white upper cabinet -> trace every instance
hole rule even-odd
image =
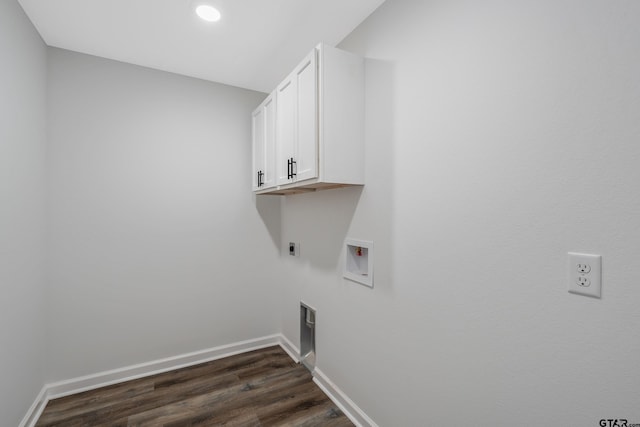
[[[276,92],[279,107],[277,111],[277,174],[276,185],[284,185],[312,178],[316,178],[318,173],[318,135],[316,127],[318,114],[317,93],[317,53],[315,48],[279,86]]]
[[[315,49],[296,70],[297,88],[297,148],[295,160],[295,180],[300,181],[317,177],[318,173],[318,105],[317,64],[317,52]]]
[[[253,182],[252,186],[254,191],[258,191],[274,187],[276,180],[275,158],[276,154],[275,150],[276,120],[276,100],[275,93],[271,93],[263,102],[252,114],[253,161]]]
[[[271,182],[268,167],[255,160],[266,156],[261,151],[270,145],[265,140],[264,131],[260,131],[261,115],[265,114],[264,103],[254,113],[253,119],[254,137],[254,190],[259,194],[292,194],[346,186],[364,184],[364,61],[362,57],[324,45],[320,45],[311,52],[276,89],[270,98],[275,97],[275,166],[275,176]],[[263,168],[267,172],[265,185],[259,186],[260,172]]]
[[[276,133],[277,137],[276,151],[277,155],[276,166],[276,184],[280,185],[292,182],[292,160],[295,156],[296,147],[296,94],[297,90],[294,76],[289,76],[278,88],[276,92],[276,96],[278,104],[276,115]]]

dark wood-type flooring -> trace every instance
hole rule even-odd
[[[56,399],[49,402],[37,423],[37,427],[50,426],[155,426],[178,427],[207,426],[354,426],[349,420],[313,382],[310,373],[301,365],[297,364],[279,347],[270,347],[194,366]]]

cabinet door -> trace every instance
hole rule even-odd
[[[274,93],[265,101],[263,110],[264,122],[264,173],[262,182],[263,184],[262,189],[273,187],[275,184],[276,168],[275,170],[276,150],[275,152],[276,144],[276,102],[275,93]]]
[[[318,99],[317,52],[315,48],[296,69],[294,73],[296,84],[296,152],[294,157],[296,177],[297,181],[318,177]]]
[[[277,105],[276,114],[276,136],[277,140],[276,170],[276,184],[280,185],[289,183],[294,181],[291,177],[291,169],[289,163],[295,156],[296,132],[296,82],[295,73],[287,78],[277,89],[276,98]]]
[[[252,187],[254,191],[262,189],[262,185],[258,185],[262,182],[262,178],[261,174],[264,173],[265,165],[265,119],[264,109],[261,104],[252,114],[252,125],[253,165],[252,170],[253,174],[252,183]]]

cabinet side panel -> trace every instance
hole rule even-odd
[[[320,126],[319,131],[320,145],[321,181],[330,182],[349,184],[364,184],[364,59],[358,56],[342,50],[323,45],[321,49],[320,82]]]
[[[305,60],[301,66],[296,71],[297,95],[297,147],[295,161],[297,162],[295,169],[297,173],[296,179],[299,181],[317,177],[318,173],[318,131],[317,126],[318,118],[317,95],[317,69],[316,54],[315,49]]]
[[[264,171],[264,111],[262,105],[252,113],[252,136],[253,148],[252,187],[254,191],[259,190],[258,181],[258,171]]]

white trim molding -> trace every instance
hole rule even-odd
[[[84,376],[45,385],[40,392],[18,427],[34,427],[49,400],[99,388],[203,363],[247,352],[272,346],[279,345],[296,363],[300,363],[299,350],[291,341],[281,334],[277,334],[255,339],[248,340],[144,363]],[[317,368],[313,372],[313,380],[357,427],[378,427],[367,415]]]
[[[279,334],[265,337],[243,341],[194,352],[112,370],[59,382],[47,385],[49,399],[58,398],[102,387],[187,367],[275,345],[279,345]]]
[[[320,370],[316,367],[312,372],[313,380],[323,391],[357,427],[378,427],[376,423],[363,411],[341,390]],[[279,337],[280,341],[280,345],[296,363],[300,363],[299,349],[285,336],[281,334]]]
[[[35,400],[20,423],[18,427],[29,427],[34,426],[42,413],[45,407],[48,402],[47,391],[47,387],[45,384],[37,396]]]
[[[115,384],[195,365],[267,347],[279,345],[281,340],[281,334],[276,334],[260,338],[248,340],[194,352],[121,368],[75,378],[45,385],[18,427],[34,427],[37,421],[49,400],[83,392]]]
[[[345,414],[357,427],[378,427],[378,425],[363,411],[318,368],[315,368],[313,375],[313,380],[322,390]]]
[[[288,338],[281,334],[279,337],[279,343],[282,348],[296,363],[300,363],[300,352],[299,348],[294,345]]]

